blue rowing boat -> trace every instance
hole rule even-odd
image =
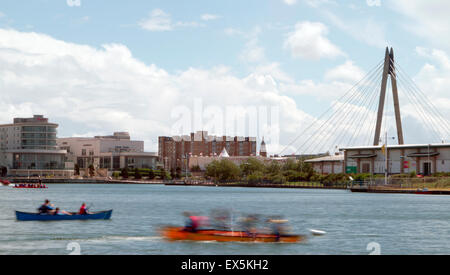
[[[16,217],[18,221],[54,221],[77,220],[110,220],[113,210],[107,210],[109,211],[94,212],[90,214],[84,215],[72,214],[74,215],[53,215],[33,213],[28,213],[16,211]]]

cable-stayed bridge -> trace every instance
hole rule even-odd
[[[312,154],[337,151],[339,147],[379,145],[385,143],[385,133],[393,134],[390,129],[396,127],[396,143],[402,145],[408,142],[408,136],[404,136],[401,106],[406,103],[411,107],[408,111],[408,116],[412,116],[416,121],[420,122],[421,129],[409,129],[421,134],[426,137],[425,143],[442,143],[450,141],[450,123],[436,105],[395,60],[393,49],[386,48],[385,57],[375,66],[358,82],[330,106],[327,110],[305,127],[291,143],[287,145],[279,155],[291,153],[294,147],[294,154]]]

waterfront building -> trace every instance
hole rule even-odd
[[[84,137],[58,138],[57,141],[58,147],[67,151],[67,160],[76,164],[81,169],[85,169],[92,165],[97,169],[105,169],[109,171],[118,170],[127,167],[131,169],[138,168],[150,168],[155,169],[157,166],[158,157],[156,153],[148,152],[144,151],[144,141],[131,140],[129,133],[125,132],[116,132],[112,135],[106,136]]]
[[[179,168],[184,169],[188,160],[194,157],[218,157],[224,148],[225,148],[230,157],[243,157],[256,156],[256,137],[246,137],[214,136],[208,135],[208,131],[199,131],[188,135],[182,136],[164,137],[166,136],[159,137],[159,158],[166,170],[170,170]]]
[[[328,156],[324,156],[316,158],[305,160],[305,163],[310,163],[315,171],[320,174],[336,174],[343,173],[343,169],[344,155],[342,154],[335,154],[337,155]]]
[[[420,144],[414,145],[410,144],[382,146],[368,146],[348,147],[340,148],[341,154],[335,156],[331,156],[311,159],[305,162],[311,163],[316,171],[323,174],[342,173],[356,173],[379,174],[384,174],[386,167],[388,174],[408,174],[413,172],[419,174],[427,176],[437,173],[450,173],[450,143],[440,143],[438,144]],[[386,157],[387,158],[387,167],[386,165]]]
[[[361,173],[384,174],[386,165],[386,155],[387,157],[387,170],[389,174],[404,174],[414,172],[417,174],[428,175],[436,173],[450,173],[450,143],[441,143],[437,144],[401,145],[390,145],[386,147],[380,146],[366,146],[343,148],[339,150],[344,152],[344,158],[343,167],[347,173]]]
[[[53,123],[49,123],[48,119],[41,115],[35,115],[31,118],[14,118],[13,123],[9,124],[0,125],[0,166],[7,168],[9,175],[28,176],[69,176],[73,175],[73,169],[67,166],[65,161],[66,151],[57,147],[57,132],[58,124]]]

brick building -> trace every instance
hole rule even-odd
[[[159,159],[161,163],[163,163],[165,169],[168,170],[179,168],[183,169],[186,167],[187,159],[192,156],[219,156],[224,147],[230,156],[256,156],[256,137],[248,137],[210,136],[207,131],[199,131],[195,133],[192,133],[188,136],[159,137]]]

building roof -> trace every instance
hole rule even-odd
[[[224,147],[220,155],[218,156],[224,158],[229,158],[230,157],[225,147]]]
[[[328,156],[317,158],[306,160],[305,162],[311,163],[320,162],[334,162],[343,161],[344,159],[344,155],[331,155],[333,156]]]
[[[387,148],[394,149],[403,149],[426,148],[431,147],[429,148],[444,147],[450,147],[450,143],[435,143],[433,144],[414,144],[394,145],[388,145]],[[373,150],[382,149],[380,148],[384,145],[380,145],[376,146],[364,146],[348,147],[344,147],[339,149],[340,151],[347,150]]]

